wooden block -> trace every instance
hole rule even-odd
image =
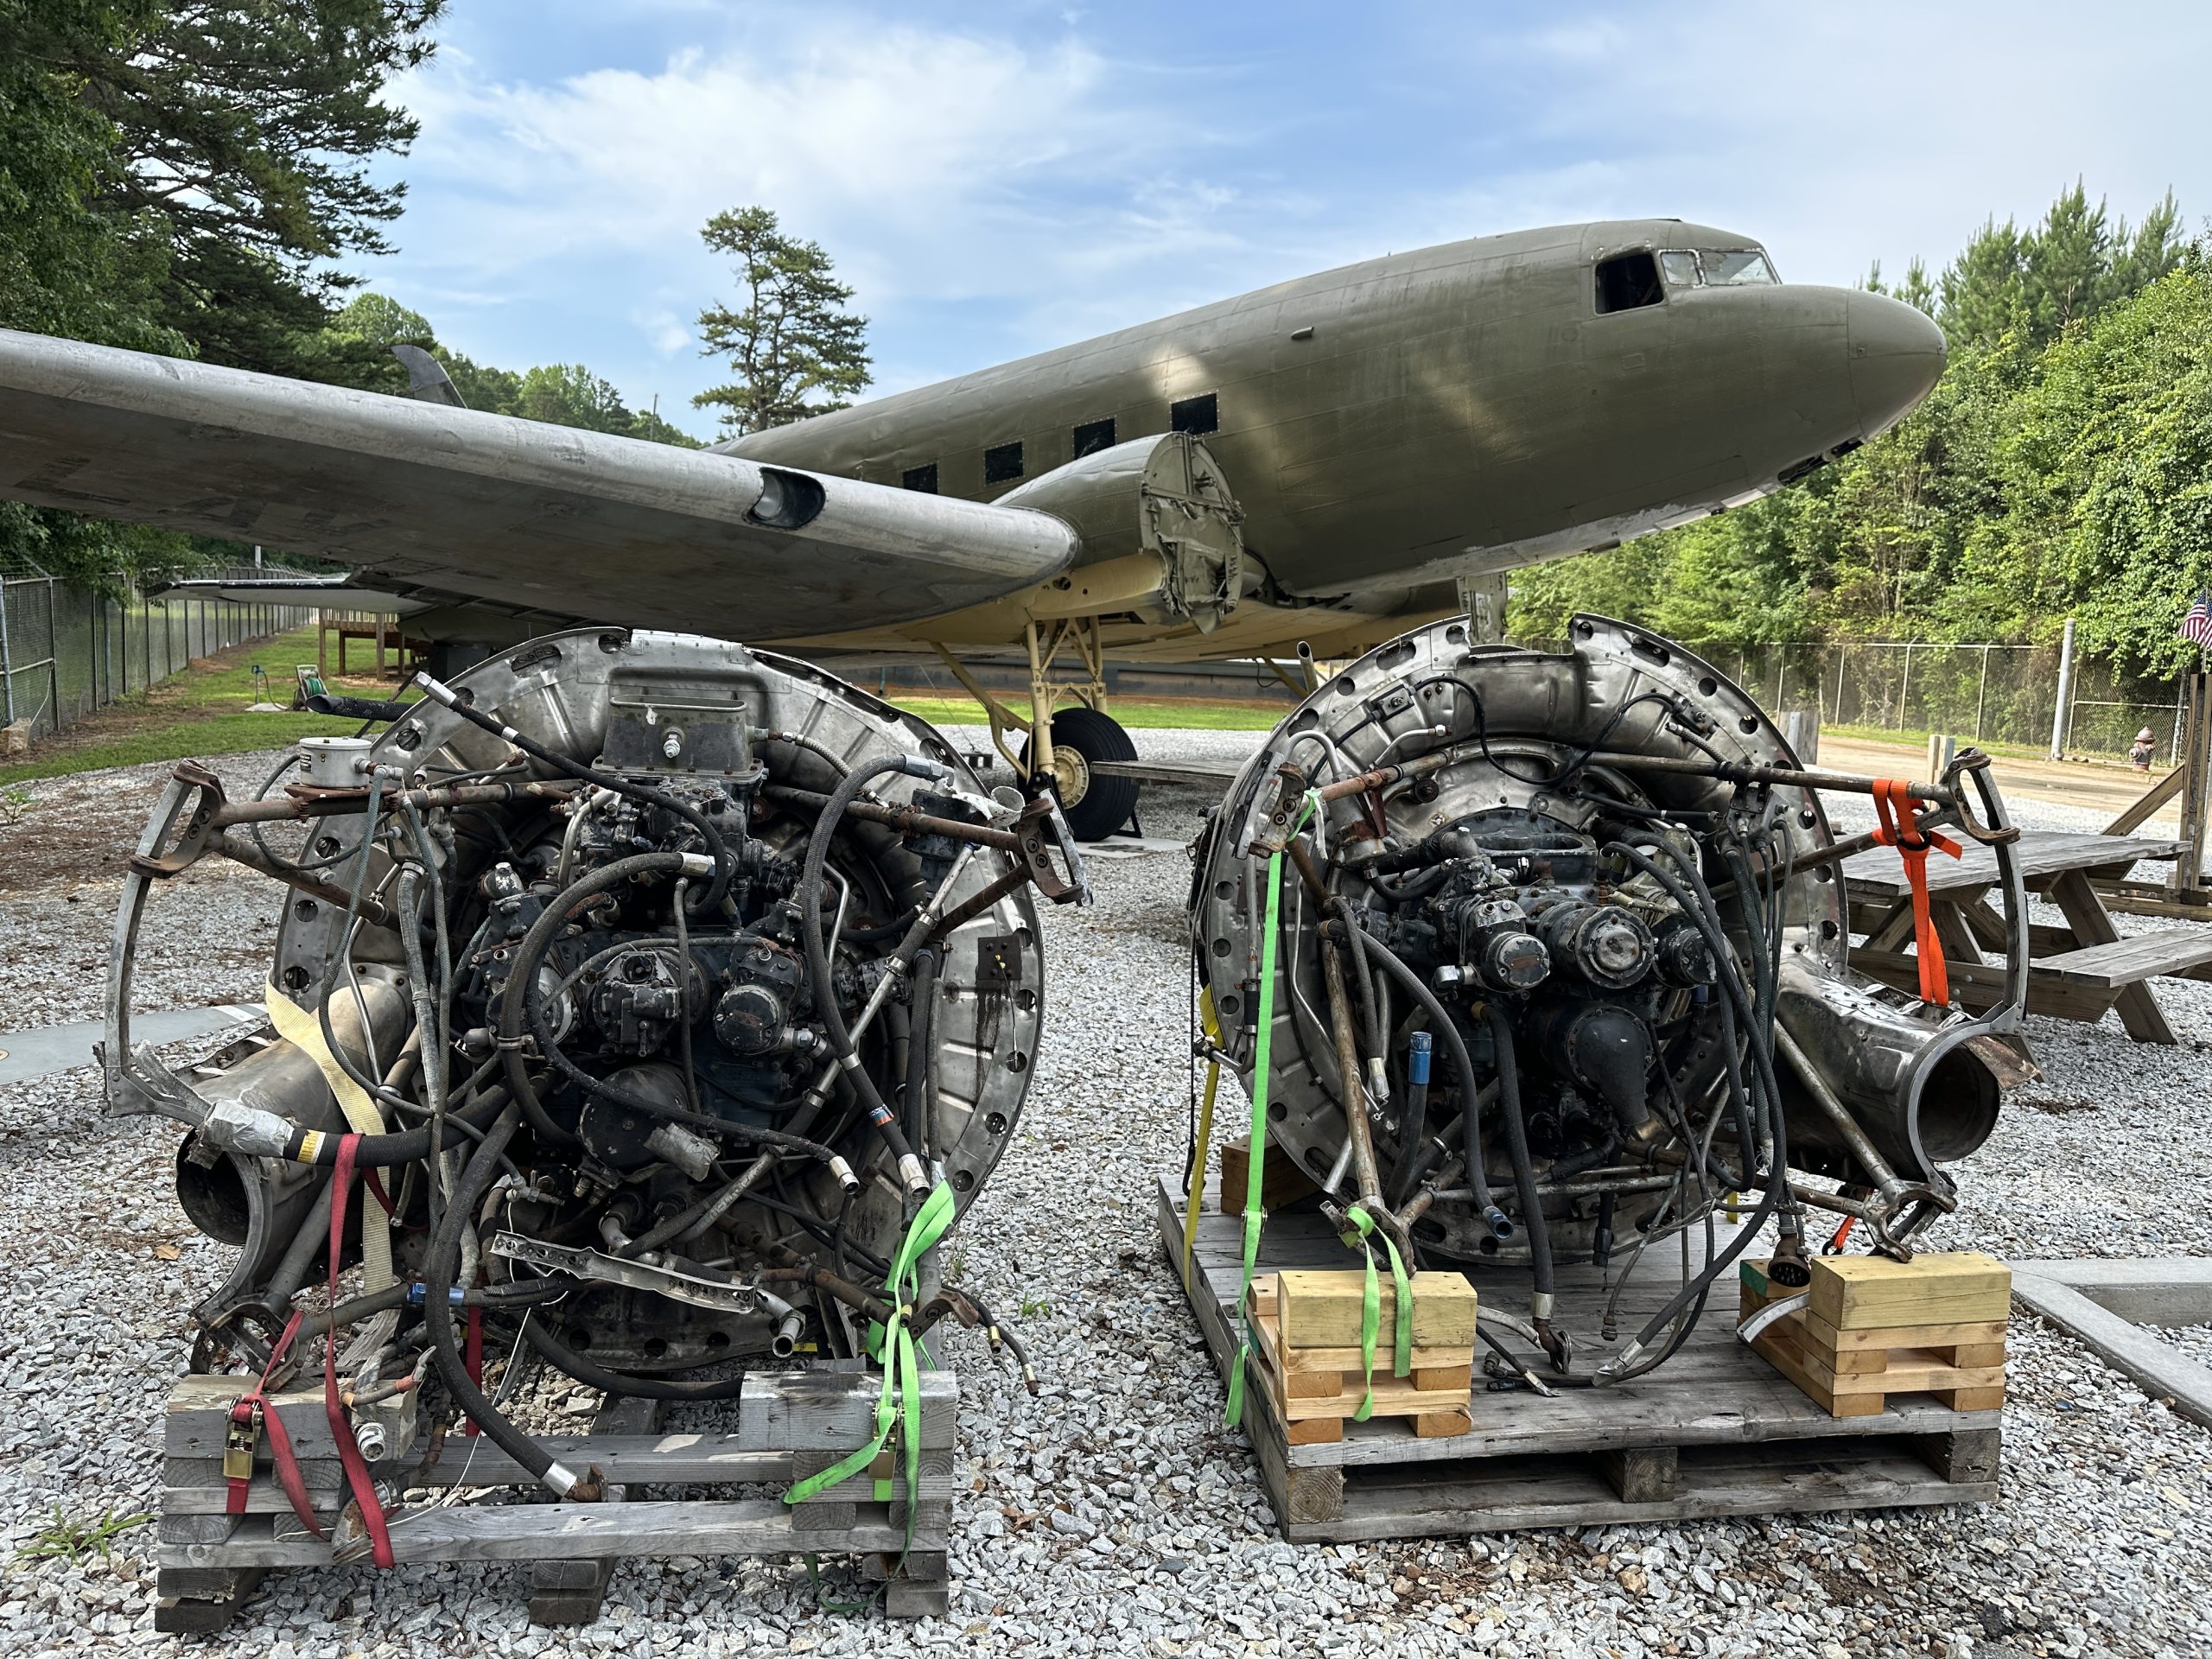
[[[851,1530],[856,1522],[858,1506],[854,1501],[817,1499],[791,1506],[791,1525],[796,1533],[844,1532]]]
[[[1809,1312],[1839,1330],[2005,1319],[2009,1314],[2012,1275],[2006,1265],[1979,1252],[1919,1255],[1908,1263],[1872,1255],[1819,1257],[1813,1262]]]
[[[1926,1391],[1953,1409],[1960,1411],[1975,1411],[2000,1409],[2005,1402],[2005,1389],[2000,1385],[1950,1389],[1930,1389]]]
[[[747,1373],[742,1385],[737,1438],[746,1451],[852,1449],[874,1438],[875,1410],[882,1383],[880,1373],[813,1370]],[[925,1448],[950,1448],[957,1445],[958,1394],[955,1374],[945,1370],[925,1370],[918,1380],[923,1408],[921,1445]]]
[[[2001,1463],[2001,1431],[1997,1428],[1980,1428],[1912,1436],[1915,1452],[1942,1478],[1955,1483],[1978,1483],[1997,1480]]]
[[[949,1553],[942,1549],[915,1548],[906,1553],[902,1567],[899,1554],[878,1551],[863,1555],[861,1562],[862,1577],[872,1582],[897,1582],[903,1579],[910,1581],[926,1582],[944,1579],[949,1570]]]
[[[1668,1500],[1675,1497],[1679,1469],[1679,1449],[1672,1446],[1605,1451],[1599,1453],[1599,1465],[1624,1502],[1649,1503]]]
[[[1360,1371],[1364,1364],[1361,1350],[1356,1344],[1341,1347],[1301,1347],[1277,1353],[1285,1371]],[[1416,1370],[1471,1366],[1471,1357],[1470,1348],[1415,1345],[1411,1351],[1411,1364]],[[1277,1322],[1277,1306],[1275,1275],[1255,1275],[1249,1295],[1250,1317],[1255,1321]],[[1394,1335],[1387,1329],[1377,1331],[1377,1360],[1394,1355]]]
[[[1420,1439],[1449,1438],[1471,1433],[1472,1429],[1471,1413],[1466,1406],[1462,1406],[1444,1410],[1414,1414],[1412,1418],[1415,1436]]]
[[[1287,1349],[1359,1346],[1364,1294],[1364,1273],[1354,1270],[1284,1270],[1276,1275],[1277,1312],[1283,1345]],[[1458,1274],[1434,1271],[1413,1277],[1413,1344],[1417,1347],[1449,1347],[1472,1352],[1478,1299],[1473,1287]],[[1386,1338],[1395,1331],[1395,1287],[1386,1275],[1380,1285],[1381,1331]]]
[[[212,1634],[226,1629],[237,1617],[266,1576],[268,1568],[163,1568],[156,1573],[154,1626],[162,1634]]]
[[[1341,1416],[1325,1416],[1288,1422],[1285,1426],[1286,1444],[1294,1446],[1332,1443],[1343,1440],[1344,1418]]]
[[[163,1543],[219,1543],[230,1538],[243,1521],[243,1516],[232,1516],[224,1513],[174,1514],[163,1512],[157,1522],[157,1539]]]
[[[1942,1349],[1966,1345],[2004,1345],[2008,1332],[2005,1320],[1967,1321],[1840,1330],[1808,1309],[1794,1317],[1812,1341],[1825,1350],[1840,1352],[1859,1348],[1889,1349],[1894,1347]]]
[[[1330,1395],[1293,1395],[1287,1389],[1289,1374],[1282,1370],[1277,1338],[1272,1320],[1258,1319],[1253,1324],[1254,1353],[1261,1379],[1269,1390],[1278,1416],[1287,1422],[1326,1417],[1351,1417],[1369,1395],[1370,1389],[1359,1371],[1336,1373],[1339,1387]],[[1380,1354],[1372,1382],[1373,1415],[1402,1416],[1423,1412],[1446,1412],[1467,1405],[1471,1383],[1470,1374],[1461,1374],[1457,1386],[1435,1391],[1418,1389],[1412,1376],[1400,1378],[1390,1374]]]
[[[1282,1382],[1286,1396],[1290,1399],[1334,1398],[1346,1389],[1344,1373],[1335,1370],[1316,1370],[1293,1369],[1284,1375]],[[1361,1374],[1354,1371],[1351,1376],[1356,1378]]]
[[[1287,1153],[1270,1141],[1262,1163],[1261,1202],[1263,1212],[1273,1212],[1318,1192],[1321,1189]],[[1221,1211],[1226,1214],[1243,1215],[1249,1186],[1249,1136],[1222,1143],[1219,1153]]]
[[[1282,1520],[1288,1524],[1311,1524],[1334,1520],[1342,1515],[1344,1498],[1344,1471],[1341,1465],[1288,1469],[1280,1506]]]
[[[2001,1367],[2005,1363],[2006,1350],[2004,1341],[1984,1344],[1962,1344],[1942,1346],[1933,1344],[1915,1344],[1927,1351],[1939,1352],[1946,1357],[1950,1364],[1958,1369]]]
[[[1414,1387],[1424,1393],[1441,1391],[1464,1393],[1470,1390],[1471,1382],[1471,1363],[1435,1366],[1423,1365],[1417,1361],[1411,1374]]]
[[[224,1453],[231,1408],[252,1384],[252,1377],[194,1375],[177,1379],[168,1398],[163,1422],[163,1451],[168,1457],[219,1461]],[[302,1461],[336,1461],[338,1452],[327,1416],[321,1388],[292,1387],[270,1397],[270,1408],[279,1411],[296,1457]],[[257,1457],[258,1465],[266,1466],[268,1451],[265,1434]]]

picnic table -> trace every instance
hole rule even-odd
[[[2160,976],[2212,978],[2212,927],[2191,923],[2122,938],[2095,883],[2119,880],[2139,861],[2171,861],[2183,851],[2178,840],[2024,830],[2014,849],[2026,889],[2059,909],[2065,925],[2033,925],[2030,929],[2028,1007],[2032,1013],[2094,1023],[2115,1007],[2128,1033],[2137,1041],[2174,1045],[2177,1039],[2147,982]],[[1926,864],[1931,918],[1947,963],[1953,995],[1964,1007],[1984,1009],[2002,999],[2005,923],[1992,896],[1999,880],[1996,857],[1989,849],[1969,842],[1958,861],[1937,855]],[[1852,931],[1865,938],[1850,950],[1851,964],[1877,979],[1916,995],[1919,983],[1910,889],[1896,849],[1878,846],[1842,861]]]

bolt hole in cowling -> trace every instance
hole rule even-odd
[[[1043,969],[1028,888],[1001,895],[947,934],[915,923],[956,911],[1018,867],[1013,854],[954,834],[963,824],[1001,839],[1008,813],[928,725],[802,663],[696,636],[589,630],[537,639],[456,677],[452,697],[493,727],[428,699],[354,758],[383,771],[372,822],[366,779],[326,816],[253,826],[283,861],[328,860],[318,874],[372,906],[348,923],[349,906],[270,889],[282,924],[270,977],[312,1027],[327,991],[338,1054],[387,1092],[383,1140],[398,1141],[429,1123],[432,1059],[448,1116],[442,1173],[420,1146],[381,1170],[396,1217],[355,1199],[348,1228],[386,1230],[399,1280],[454,1274],[463,1231],[489,1297],[490,1343],[511,1347],[526,1307],[550,1299],[560,1311],[529,1325],[544,1357],[597,1387],[609,1377],[683,1391],[684,1371],[813,1343],[849,1354],[917,1199],[940,1179],[964,1211],[1012,1137],[1031,1082],[1043,1023]],[[110,1075],[116,1110],[166,1110],[195,1123],[177,1166],[187,1215],[238,1252],[228,1280],[195,1311],[215,1341],[246,1356],[315,1265],[329,1164],[236,1142],[235,1123],[270,1123],[327,1149],[347,1127],[316,1059],[290,1033],[148,1090],[151,1056]],[[845,1069],[804,932],[811,870],[827,988],[860,1064]],[[419,1311],[387,1332],[382,1376],[412,1367],[429,1338]],[[873,1092],[917,1163],[911,1176],[867,1109]],[[400,791],[467,789],[479,798],[400,809]],[[909,935],[932,938],[925,996],[922,959],[893,960]],[[864,784],[825,829],[830,799],[856,773]],[[906,808],[938,828],[899,823]]]
[[[1816,794],[1800,787],[1730,784],[1706,772],[1637,768],[1635,758],[1795,766],[1782,735],[1741,690],[1679,646],[1605,619],[1580,617],[1567,653],[1465,646],[1464,624],[1438,623],[1399,638],[1341,672],[1282,722],[1242,772],[1201,841],[1191,918],[1194,950],[1249,1093],[1253,1084],[1269,852],[1286,845],[1271,1023],[1269,1135],[1344,1203],[1359,1197],[1361,1153],[1344,1106],[1348,1086],[1365,1103],[1378,1195],[1427,1259],[1543,1274],[1562,1262],[1600,1260],[1712,1209],[1732,1187],[1794,1207],[1767,1154],[1778,1132],[1800,1190],[1828,1191],[1815,1177],[1871,1186],[1861,1145],[1898,1181],[1950,1189],[1936,1165],[1968,1155],[1994,1127],[1999,1081],[1959,1016],[1927,1011],[1848,969],[1840,884],[1804,861],[1834,840]],[[1351,785],[1301,822],[1309,793],[1384,767],[1369,786]],[[1749,1036],[1777,1020],[1798,1055],[1755,1051]],[[1419,1041],[1429,1080],[1418,1087],[1410,1056]],[[1842,1132],[1814,1088],[1853,1121]]]

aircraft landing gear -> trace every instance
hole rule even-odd
[[[1078,705],[1055,711],[1051,719],[1051,783],[1072,834],[1080,841],[1098,841],[1115,833],[1129,822],[1139,796],[1137,779],[1093,772],[1093,762],[1135,760],[1138,751],[1125,729],[1108,714]]]
[[[1024,628],[1030,675],[1029,713],[1026,715],[1008,707],[981,685],[951,651],[934,641],[931,647],[985,710],[995,745],[1016,772],[1052,788],[1073,836],[1083,841],[1103,840],[1132,821],[1139,790],[1136,779],[1098,774],[1094,763],[1135,760],[1138,752],[1125,729],[1103,709],[1107,696],[1102,632],[1097,617],[1077,617],[1049,621],[1030,620]],[[1054,661],[1068,648],[1080,659],[1079,678],[1054,680]],[[1064,694],[1076,697],[1077,705],[1055,710],[1053,705]],[[1009,741],[1017,732],[1027,735],[1018,749]]]

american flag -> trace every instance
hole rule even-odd
[[[2178,636],[2202,647],[2212,647],[2212,591],[2201,591],[2179,626]]]

